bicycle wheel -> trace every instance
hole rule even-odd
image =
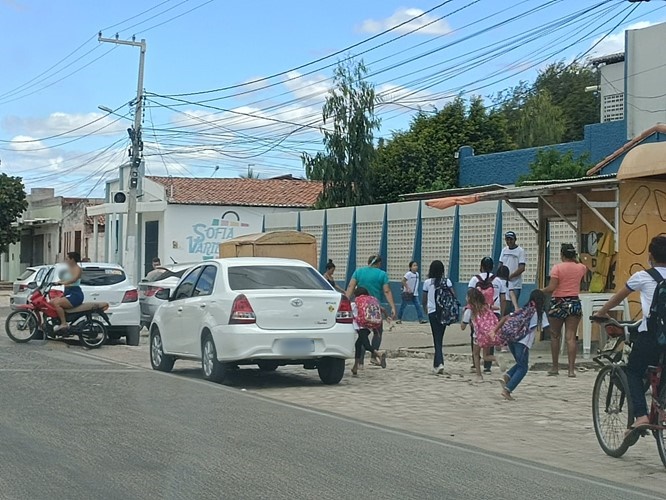
[[[626,376],[621,368],[610,366],[606,366],[600,370],[594,385],[592,403],[594,428],[597,439],[604,452],[610,456],[617,458],[622,456],[630,446],[630,442],[624,439],[626,431],[633,421],[633,413]]]
[[[9,338],[15,342],[20,343],[25,343],[35,338],[38,331],[38,317],[31,311],[25,311],[19,310],[11,313],[7,318],[5,324],[5,329]]]
[[[100,347],[107,341],[107,330],[105,325],[100,321],[92,319],[83,323],[77,328],[80,341],[83,346],[92,349]]]
[[[662,427],[666,426],[666,384],[662,384],[657,403],[659,410],[658,416],[656,424]],[[656,440],[659,453],[662,463],[666,468],[666,444],[663,429],[653,431],[653,434]]]

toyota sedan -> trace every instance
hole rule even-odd
[[[197,265],[185,274],[173,292],[166,290],[158,292],[166,302],[158,308],[150,328],[150,355],[152,368],[169,372],[177,359],[201,360],[204,379],[223,382],[230,371],[241,365],[257,365],[262,371],[273,371],[283,365],[301,365],[307,369],[317,369],[321,381],[326,384],[337,384],[344,376],[345,360],[353,357],[355,337],[351,304],[347,298],[334,290],[320,274],[307,263],[298,260],[252,257],[210,260]]]

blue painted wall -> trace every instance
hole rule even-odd
[[[575,157],[588,152],[593,165],[626,144],[626,121],[611,122],[587,125],[584,132],[584,140],[569,143],[553,145],[540,148],[531,148],[484,155],[474,156],[471,148],[466,146],[461,148],[459,158],[460,167],[459,174],[459,186],[463,187],[493,184],[507,185],[515,183],[520,176],[529,173],[529,165],[533,162],[538,149],[556,149],[562,152],[573,151]],[[621,159],[614,162],[604,169],[604,173],[615,173],[619,167]]]

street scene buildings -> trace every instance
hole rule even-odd
[[[291,20],[304,27],[291,27],[274,6],[245,6],[258,16],[261,9],[285,30],[257,43],[269,50],[304,32],[292,49],[256,62],[248,23],[240,21],[248,55],[215,53],[164,56],[165,40],[157,44],[125,20],[91,38],[108,52],[139,55],[138,85],[134,96],[135,68],[116,61],[115,72],[133,80],[126,103],[77,116],[59,111],[50,116],[51,129],[13,113],[0,122],[0,130],[14,130],[0,165],[0,319],[7,335],[0,337],[0,368],[7,374],[0,430],[8,476],[32,479],[0,480],[1,498],[357,498],[475,498],[489,490],[496,498],[662,498],[666,483],[666,393],[660,372],[666,353],[658,340],[662,282],[651,274],[666,269],[666,21],[656,2],[564,2],[521,5],[457,1],[398,10],[381,21],[374,14],[394,7],[345,4],[343,11],[326,14],[319,5]],[[171,19],[160,4],[134,16],[139,24],[155,19],[195,30],[186,16],[197,16],[196,40],[225,9],[213,2],[197,2]],[[317,13],[335,28],[357,10],[355,43],[346,43],[310,23]],[[210,68],[212,58],[224,58],[240,74],[238,84]],[[98,141],[77,156],[63,146],[84,139]],[[299,65],[287,62],[306,46],[315,62]],[[490,31],[497,39],[461,46]],[[645,407],[635,388],[649,387]],[[88,11],[80,18],[108,24]],[[348,49],[323,48],[317,38]],[[411,74],[391,74],[404,63]],[[15,94],[0,94],[0,107]]]

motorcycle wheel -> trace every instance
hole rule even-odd
[[[20,343],[25,343],[36,337],[38,330],[39,321],[35,313],[31,311],[18,310],[11,313],[7,318],[5,324],[5,329],[9,338],[15,342]]]
[[[92,319],[82,323],[77,329],[80,341],[83,346],[90,349],[99,348],[107,341],[108,335],[106,327],[102,322],[94,319]]]

